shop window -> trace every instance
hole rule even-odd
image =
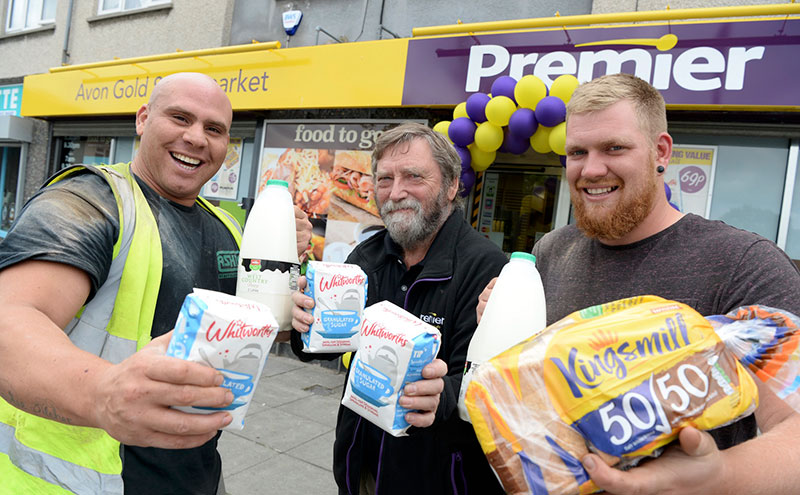
[[[711,200],[708,218],[715,220],[721,220],[732,226],[753,232],[773,241],[777,240],[779,222],[789,149],[789,139],[742,136],[706,136],[673,134],[674,143],[716,146],[716,164],[711,192]]]
[[[561,177],[561,169],[553,167],[532,167],[524,171],[509,171],[487,172],[484,178],[482,199],[478,230],[491,240],[507,254],[516,251],[530,252],[534,244],[546,233],[554,229],[555,214],[558,203],[557,199]]]
[[[98,13],[100,15],[122,12],[136,10],[158,5],[171,3],[171,0],[100,0],[99,4]]]
[[[785,251],[796,263],[800,268],[800,173],[796,174],[792,199],[792,204],[786,241]],[[800,169],[800,163],[796,164],[790,164],[790,166],[796,166]],[[796,142],[793,146],[797,149],[798,144]],[[795,157],[798,155],[795,153]]]
[[[55,21],[56,0],[10,0],[7,18],[6,31],[10,32],[36,28]]]
[[[4,237],[15,219],[17,211],[17,187],[19,175],[21,148],[10,146],[2,146],[0,149],[0,192],[2,195],[2,205],[0,205],[0,237]]]
[[[57,156],[57,169],[65,168],[77,164],[111,164],[112,137],[71,136],[61,138]]]

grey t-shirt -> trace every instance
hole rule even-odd
[[[107,276],[119,227],[117,205],[110,187],[101,176],[87,172],[68,178],[40,191],[26,204],[5,240],[0,243],[0,269],[28,259],[44,260],[72,265],[87,273],[91,281],[90,299]],[[234,294],[236,286],[236,264],[229,261],[238,256],[238,247],[228,229],[209,212],[198,205],[187,207],[164,199],[137,178],[157,222],[162,246],[162,275],[151,334],[154,338],[172,329],[185,296],[197,287]],[[124,446],[123,475],[126,494],[193,493],[215,494],[221,470],[221,461],[216,451],[218,436],[204,445],[195,449],[173,450]]]
[[[710,221],[690,213],[658,234],[632,244],[621,246],[608,246],[586,237],[573,224],[547,234],[535,245],[533,250],[546,294],[547,320],[550,324],[573,312],[587,307],[637,295],[655,295],[687,304],[704,316],[726,313],[743,305],[760,304],[800,314],[800,273],[789,257],[772,242],[753,233],[734,228],[719,221]],[[711,432],[721,449],[738,444],[755,435],[756,429],[754,414],[733,424]]]

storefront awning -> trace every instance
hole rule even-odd
[[[33,133],[33,122],[29,119],[12,115],[0,115],[0,142],[31,142]]]

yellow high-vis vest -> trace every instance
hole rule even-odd
[[[117,201],[120,225],[108,276],[91,301],[81,309],[65,330],[75,345],[115,364],[127,358],[149,342],[162,271],[161,243],[156,222],[148,203],[130,170],[130,162],[98,167],[78,166],[65,169],[48,181],[48,186],[82,170],[90,170],[107,179]],[[122,470],[119,442],[100,429],[67,425],[21,411],[0,398],[0,494],[30,494],[43,495],[72,493],[86,495],[123,493]],[[231,215],[198,197],[197,203],[217,217],[230,231],[238,246],[241,242],[241,228]]]

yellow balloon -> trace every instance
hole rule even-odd
[[[348,368],[349,368],[353,352],[348,352],[343,354],[341,358],[343,366],[347,369]]]
[[[536,76],[532,75],[526,75],[519,80],[515,86],[514,93],[515,98],[519,106],[535,110],[537,103],[547,95],[547,88],[543,81]]]
[[[531,147],[537,152],[543,154],[549,153],[552,150],[549,143],[549,138],[551,131],[554,128],[539,125],[537,130],[530,139]]]
[[[465,117],[469,118],[469,115],[467,114],[466,107],[466,102],[460,102],[455,108],[453,114],[453,118],[456,119],[456,118]]]
[[[562,122],[553,127],[549,134],[548,142],[551,149],[558,155],[565,155],[566,127],[566,123]]]
[[[517,108],[513,100],[505,96],[500,95],[492,98],[486,105],[485,110],[486,117],[489,122],[500,127],[507,125],[511,116]]]
[[[475,132],[474,141],[476,147],[485,152],[492,152],[497,150],[502,144],[504,137],[502,128],[495,125],[487,121],[478,125]]]
[[[451,121],[441,121],[433,126],[433,130],[443,135],[452,143],[449,137],[448,132]]]
[[[485,171],[494,161],[496,157],[496,151],[487,152],[480,150],[475,144],[468,146],[472,158],[471,165],[474,171],[479,172]]]
[[[555,79],[550,89],[550,96],[555,96],[561,99],[566,104],[570,99],[573,93],[580,83],[575,76],[568,74],[564,74]]]

